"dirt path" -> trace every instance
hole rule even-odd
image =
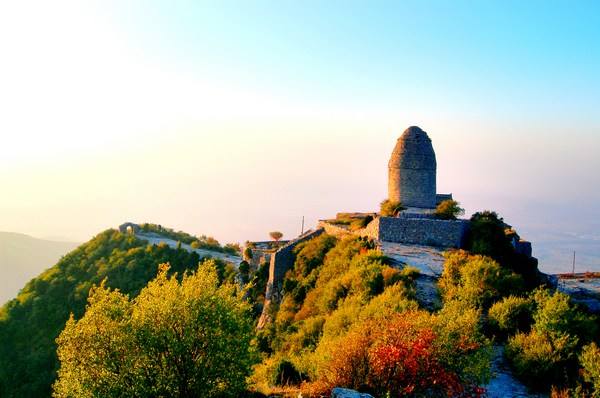
[[[193,249],[190,245],[181,243],[181,248],[186,250],[189,252],[196,252],[201,258],[208,257],[217,258],[227,262],[231,263],[237,268],[242,260],[241,257],[236,256],[225,253],[214,251],[202,249]],[[176,248],[179,242],[172,239],[166,238],[154,233],[139,233],[135,235],[141,239],[145,240],[152,244],[157,244],[164,243],[173,248]]]

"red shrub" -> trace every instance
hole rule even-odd
[[[462,395],[463,391],[459,378],[456,374],[446,371],[436,358],[436,353],[433,347],[435,335],[429,328],[417,332],[416,337],[407,339],[405,335],[398,335],[389,342],[373,348],[370,353],[370,371],[371,384],[383,392],[388,392],[393,396],[403,396],[418,393],[440,393],[450,397]]]

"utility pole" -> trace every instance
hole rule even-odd
[[[575,275],[575,267],[576,255],[576,251],[573,252],[573,256],[572,273],[574,277]]]
[[[302,216],[302,220],[301,235],[305,234],[304,233],[304,225],[305,219],[304,221],[304,216]]]

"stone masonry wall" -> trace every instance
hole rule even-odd
[[[258,329],[262,328],[270,319],[270,308],[272,303],[279,303],[281,298],[283,279],[287,271],[293,266],[295,259],[294,250],[298,244],[302,243],[319,236],[325,231],[320,228],[314,231],[309,231],[303,235],[285,245],[275,252],[271,257],[269,271],[269,278],[267,284],[265,295],[265,300],[262,313],[258,323]]]
[[[330,223],[325,220],[319,221],[318,228],[322,228],[324,232],[335,237],[340,238],[350,234],[365,237],[371,238],[377,240],[379,236],[379,218],[377,218],[372,221],[364,228],[352,231],[347,228],[343,227]]]
[[[318,224],[318,228],[322,228],[326,234],[334,236],[339,238],[350,233],[351,233],[348,229],[328,222],[324,220],[320,220]]]
[[[379,217],[379,240],[389,242],[413,244],[443,247],[453,247],[458,248],[462,246],[464,237],[468,227],[468,221],[464,220],[448,220],[428,219]]]

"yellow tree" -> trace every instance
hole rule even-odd
[[[159,396],[182,397],[196,396],[209,397],[236,397],[246,389],[245,381],[257,356],[251,343],[253,331],[250,307],[232,285],[219,285],[214,261],[208,261],[201,265],[196,273],[183,275],[180,282],[176,275],[167,276],[169,265],[161,265],[157,277],[133,300],[117,291],[110,291],[103,284],[91,290],[85,315],[78,321],[71,317],[58,339],[58,356],[61,364],[54,390],[54,397],[155,397]]]

